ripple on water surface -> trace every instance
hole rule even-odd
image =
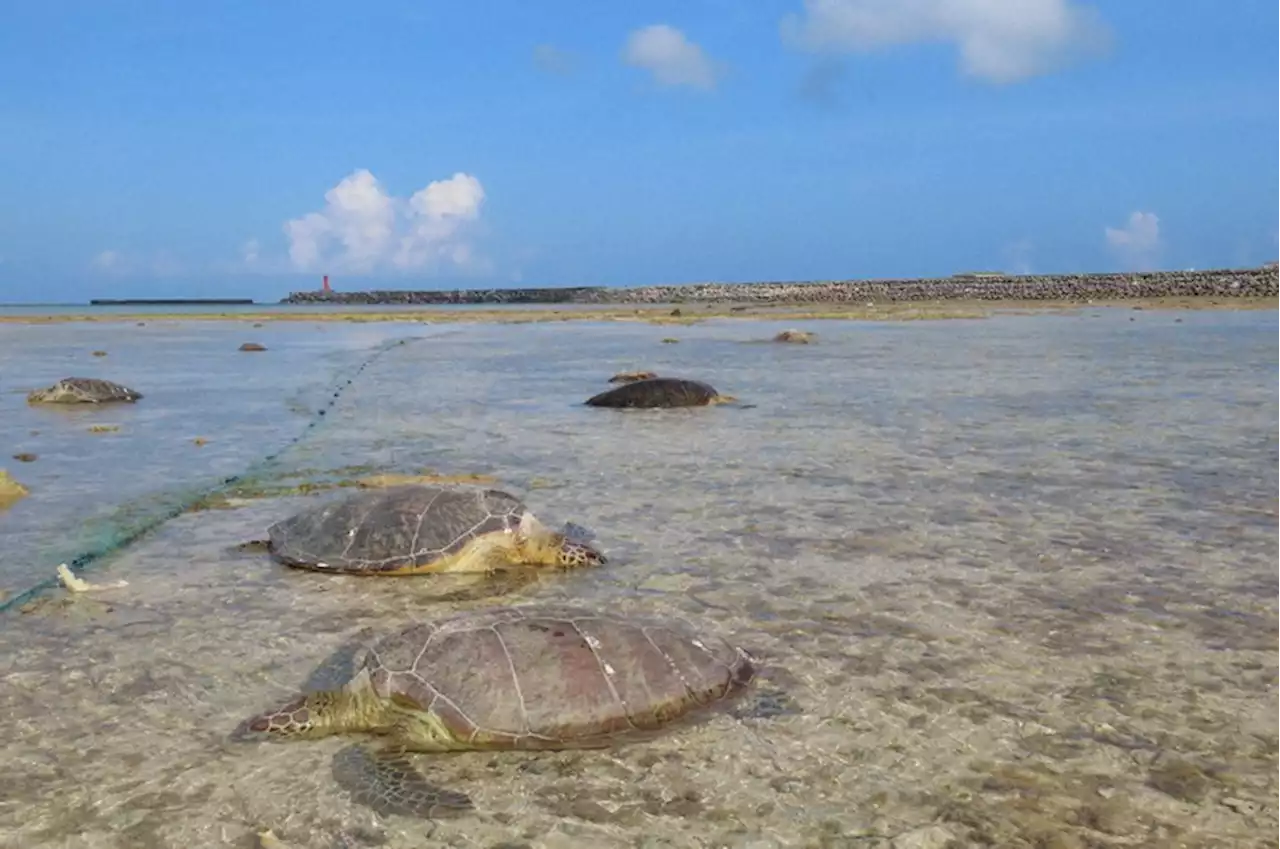
[[[10,453],[38,453],[35,463],[6,463],[32,493],[0,517],[0,586],[19,591],[126,517],[140,517],[283,448],[251,492],[176,518],[89,570],[87,579],[129,585],[80,596],[49,594],[1,618],[0,842],[22,847],[252,846],[252,833],[270,828],[291,846],[480,846],[870,846],[919,829],[983,846],[1166,845],[1259,846],[1275,835],[1277,361],[1275,313],[1171,313],[1092,310],[1079,315],[900,324],[813,322],[814,345],[747,344],[783,329],[772,322],[720,322],[673,329],[611,322],[506,326],[78,325],[0,327],[0,432]],[[433,823],[373,813],[345,796],[331,765],[350,740],[248,745],[227,739],[239,720],[289,695],[337,648],[422,615],[548,598],[685,617],[756,652],[788,709],[740,718],[725,712],[645,743],[606,752],[460,754],[419,759],[431,779],[474,798],[476,813]],[[587,525],[612,558],[603,568],[557,576],[500,599],[441,602],[429,578],[371,580],[294,571],[229,549],[300,506],[335,494],[283,495],[298,482],[421,472],[491,475],[547,520]],[[613,411],[580,406],[615,372],[641,368],[707,380],[745,405],[674,411]],[[147,394],[135,407],[65,411],[28,408],[20,392],[80,372],[117,379]],[[355,374],[380,343],[420,336],[392,348]],[[265,354],[236,352],[249,339],[267,345]]]

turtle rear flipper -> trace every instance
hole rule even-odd
[[[338,784],[351,795],[353,801],[371,808],[380,815],[398,814],[428,819],[436,819],[464,814],[475,809],[470,796],[434,785],[414,766],[403,747],[396,745],[373,749],[360,745],[351,745],[339,751],[333,759],[333,775]]]

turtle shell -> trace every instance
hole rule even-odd
[[[58,403],[88,403],[133,402],[143,397],[141,393],[115,382],[97,378],[69,377],[59,381],[46,389],[34,391],[27,396],[30,402]]]
[[[437,715],[461,749],[547,749],[607,745],[631,734],[655,730],[698,709],[737,694],[756,674],[749,655],[720,638],[700,633],[682,620],[636,617],[554,604],[498,608],[415,624],[371,647],[362,664],[376,693],[401,705]]]
[[[271,526],[268,530],[271,554],[288,565],[323,571],[371,573],[407,571],[423,567],[458,551],[479,535],[516,530],[526,509],[518,498],[501,490],[427,485],[411,485],[359,492],[341,499],[312,507]]]
[[[667,377],[654,377],[624,384],[591,397],[585,403],[590,406],[620,408],[650,408],[699,406],[709,404],[719,393],[708,384],[699,381]]]

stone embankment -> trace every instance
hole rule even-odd
[[[1039,275],[1003,275],[987,273],[931,279],[806,282],[705,283],[624,288],[595,287],[435,291],[388,290],[360,292],[295,292],[281,303],[308,304],[312,303],[398,305],[474,304],[660,304],[690,302],[713,303],[798,303],[899,302],[944,300],[1020,301],[1041,300],[1078,302],[1176,297],[1277,297],[1279,291],[1276,265],[1270,264],[1259,268],[1102,274]]]
[[[381,305],[443,305],[506,304],[548,304],[596,302],[591,296],[596,292],[609,290],[596,287],[578,287],[574,288],[545,288],[466,290],[378,290],[345,292],[337,291],[315,291],[295,292],[282,299],[280,303],[297,304]]]

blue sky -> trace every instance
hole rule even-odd
[[[331,275],[336,288],[441,288],[932,276],[977,269],[1049,272],[1254,265],[1277,255],[1277,7],[1273,0],[689,0],[636,3],[476,0],[470,3],[180,0],[66,1],[6,6],[0,44],[0,301],[79,301],[89,297],[225,295],[272,299]]]

